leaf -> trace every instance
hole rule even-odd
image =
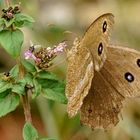
[[[38,138],[38,134],[36,129],[33,127],[31,123],[27,123],[24,125],[23,132],[23,136],[24,140],[36,140]]]
[[[22,96],[25,92],[25,86],[27,85],[31,87],[33,87],[33,78],[31,74],[29,73],[28,73],[22,78],[24,79],[19,80],[14,84],[13,84],[12,88],[12,92],[14,92],[21,95],[22,93]]]
[[[12,84],[8,82],[2,81],[0,81],[0,93],[1,93],[11,88],[12,86]]]
[[[32,88],[33,86],[33,75],[29,73],[27,73],[24,78],[24,79],[26,83],[27,84],[31,86]]]
[[[48,79],[55,80],[59,80],[59,79],[54,73],[47,71],[42,71],[38,73],[37,76],[38,77],[42,79]]]
[[[33,18],[27,15],[20,13],[18,14],[16,14],[15,17],[15,21],[14,21],[16,26],[18,27],[31,26],[33,22],[35,22]]]
[[[11,94],[11,90],[9,89],[1,93],[0,94],[0,98],[5,98],[10,92]]]
[[[42,95],[48,99],[60,102],[61,103],[67,104],[65,103],[67,103],[67,99],[66,98],[62,93],[56,92],[54,90],[47,88],[49,89],[44,89]]]
[[[6,28],[10,27],[13,23],[15,19],[16,18],[13,18],[9,20],[10,21],[4,20],[4,21]]]
[[[67,103],[67,99],[64,93],[65,91],[65,85],[62,81],[58,80],[60,81],[53,80],[43,79],[38,79],[38,81],[42,88],[42,94],[45,98],[60,102],[61,103],[67,104],[65,103]]]
[[[19,96],[13,93],[9,93],[9,91],[5,91],[7,92],[1,93],[0,94],[6,94],[4,93],[8,92],[6,96],[0,98],[0,117],[4,116],[12,111],[14,111],[19,104],[20,100]]]
[[[3,30],[4,26],[4,19],[2,18],[0,18],[0,31]]]
[[[16,65],[10,70],[10,75],[13,77],[17,77],[19,72],[19,67],[20,66]]]
[[[22,31],[21,31],[18,29],[17,29],[13,31],[8,30],[4,30],[0,31],[0,42],[4,49],[11,55],[15,58],[20,55],[21,49],[21,45],[22,47],[24,37]]]
[[[12,92],[22,95],[24,95],[25,91],[25,83],[21,82],[18,83],[14,84],[13,84],[12,88]]]
[[[36,70],[34,65],[28,61],[24,59],[23,61],[22,59],[22,63],[24,67],[25,67],[28,72],[35,72]]]
[[[41,92],[41,86],[36,79],[33,79],[33,85],[34,85],[32,97],[34,98],[38,96]]]

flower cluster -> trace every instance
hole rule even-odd
[[[7,9],[2,9],[3,15],[2,13],[2,18],[6,19],[8,21],[14,17],[14,14],[20,13],[20,9],[19,5],[14,6],[16,7],[11,7],[11,6]]]
[[[65,42],[62,42],[60,43],[56,46],[52,47],[54,48],[49,47],[45,48],[40,47],[39,49],[35,49],[35,46],[32,46],[24,53],[25,59],[30,59],[30,58],[34,60],[37,66],[41,69],[45,69],[51,66],[52,64],[52,60],[59,54],[64,51],[64,50],[67,46]]]

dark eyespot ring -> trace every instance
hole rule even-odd
[[[129,82],[133,82],[134,81],[134,77],[130,72],[126,72],[124,76],[125,76],[125,79]]]
[[[107,23],[108,22],[104,21],[102,29],[103,29],[103,33],[106,31],[107,27]]]
[[[137,64],[140,68],[140,59],[137,59]]]
[[[101,55],[103,50],[103,44],[101,42],[98,47],[98,55]]]

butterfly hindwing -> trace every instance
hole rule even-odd
[[[140,96],[140,58],[140,52],[133,49],[122,47],[113,46],[108,49],[108,51],[109,55],[105,67],[104,65],[104,69],[101,72],[104,77],[106,76],[107,81],[113,85],[120,94],[121,94],[125,97],[135,97]]]
[[[140,68],[139,63],[140,59],[140,52],[130,49],[121,47],[113,46],[108,48],[108,57],[103,67],[100,71],[101,72],[95,72],[95,74],[89,93],[85,98],[83,104],[81,108],[81,122],[94,128],[97,127],[109,128],[109,127],[117,124],[119,120],[117,115],[121,112],[122,104],[123,100],[127,97],[135,97],[140,96]]]

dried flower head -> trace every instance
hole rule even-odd
[[[20,7],[20,5],[16,5],[15,7],[11,7],[11,6],[6,9],[2,9],[3,15],[2,13],[2,18],[3,18],[8,21],[14,17],[14,14],[17,14],[21,12]]]
[[[66,47],[67,46],[65,42],[61,42],[63,43],[60,43],[56,46],[52,47],[54,48],[49,47],[45,48],[41,47],[37,49],[36,48],[31,42],[32,46],[30,46],[30,48],[24,53],[25,59],[30,59],[32,58],[35,62],[36,65],[41,69],[45,69],[51,66],[52,64],[52,60],[59,54],[63,52]]]

